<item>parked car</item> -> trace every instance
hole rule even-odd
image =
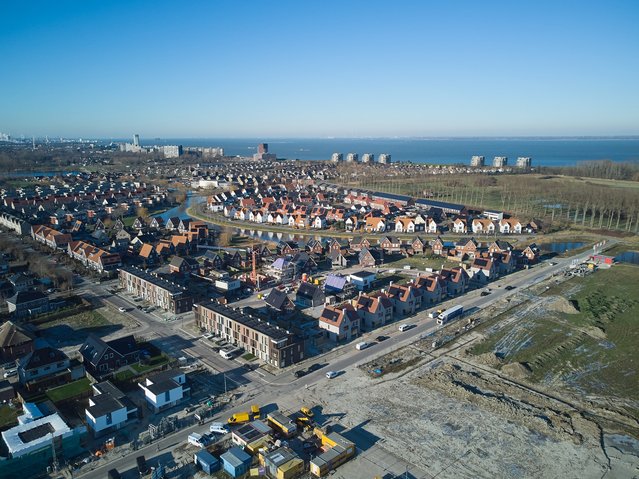
[[[481,297],[486,296],[492,294],[488,291],[482,291],[480,294]]]
[[[307,373],[306,371],[302,369],[303,370],[298,370],[294,372],[294,377],[296,378],[300,378],[306,375]]]
[[[17,369],[9,369],[4,371],[4,377],[5,379],[17,375]]]
[[[339,374],[335,371],[329,371],[326,373],[326,377],[329,379],[335,378]]]
[[[381,335],[379,336],[378,336],[374,339],[378,342],[382,342],[390,338],[388,337],[390,336]]]
[[[355,346],[357,350],[362,350],[368,348],[371,344],[367,342],[364,341],[357,343],[356,346]]]
[[[505,290],[511,291],[509,290],[515,289],[515,286],[509,285],[505,287]]]
[[[414,327],[414,325],[412,324],[400,324],[398,328],[399,331],[402,332],[406,331]]]
[[[308,368],[308,372],[313,372],[318,370],[324,367],[324,365],[317,363],[315,363]]]
[[[122,307],[120,307],[119,306],[118,311],[123,313],[126,312],[126,308]]]

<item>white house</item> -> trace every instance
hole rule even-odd
[[[508,219],[501,219],[499,222],[499,229],[500,233],[505,234],[521,234],[522,229],[522,225],[518,220],[514,218]]]
[[[427,232],[432,234],[436,234],[438,231],[439,227],[435,220],[431,218],[429,218],[427,222],[426,229]]]
[[[146,379],[144,383],[138,383],[139,387],[144,391],[149,408],[156,412],[175,406],[184,399],[191,389],[186,386],[186,378],[184,373],[178,370],[166,370],[158,373]]]
[[[465,220],[458,218],[454,220],[453,225],[453,231],[454,233],[463,234],[467,233],[467,224]]]
[[[112,431],[119,429],[125,425],[130,421],[137,419],[137,408],[133,402],[110,382],[106,381],[93,385],[94,396],[89,399],[89,406],[85,410],[85,415],[89,429],[97,436]]]
[[[492,220],[488,219],[473,219],[471,227],[474,234],[481,234],[479,233],[488,234],[493,234],[495,231],[495,224]]]
[[[324,229],[326,226],[326,220],[324,216],[316,216],[314,219],[312,224],[314,229]]]
[[[416,230],[416,226],[414,221],[412,218],[404,217],[400,217],[396,219],[395,228],[395,232],[400,233],[414,233]]]

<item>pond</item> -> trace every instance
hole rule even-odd
[[[540,244],[542,251],[555,253],[560,254],[564,253],[568,251],[577,249],[581,248],[587,244],[586,242],[554,242],[550,243]]]
[[[619,254],[613,259],[617,262],[622,262],[639,265],[639,252],[635,251],[627,251]]]

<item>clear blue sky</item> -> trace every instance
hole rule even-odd
[[[0,131],[18,135],[129,137],[134,131],[145,137],[298,137],[520,135],[639,135],[639,1],[396,1],[158,1],[3,1],[0,16]]]

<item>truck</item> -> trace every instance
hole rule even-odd
[[[456,317],[463,315],[463,306],[457,305],[440,313],[437,320],[437,325],[442,325],[446,324]]]
[[[247,412],[240,412],[232,415],[227,421],[228,425],[238,424],[242,424],[250,421],[250,414]]]

